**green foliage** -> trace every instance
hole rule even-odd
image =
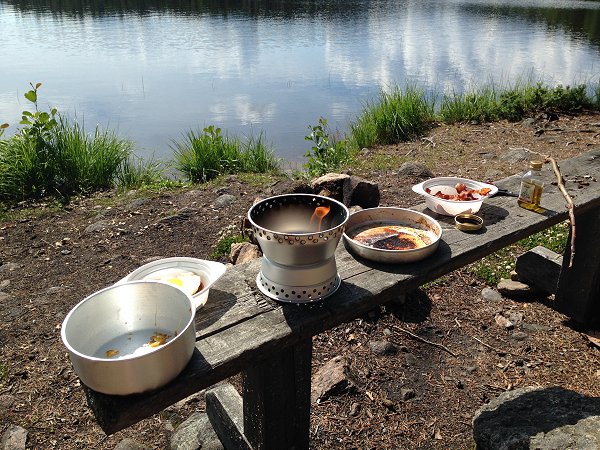
[[[64,195],[70,195],[76,193],[87,193],[113,187],[117,176],[123,165],[133,152],[133,145],[130,141],[117,137],[113,132],[96,128],[92,134],[87,134],[79,123],[69,121],[61,117],[58,125],[52,134],[49,144],[55,157],[55,168],[54,189]]]
[[[396,143],[409,140],[422,135],[429,127],[433,119],[433,102],[428,101],[423,91],[413,87],[408,87],[403,91],[396,87],[390,92],[381,92],[378,101],[366,104],[360,117],[350,125],[350,130],[353,144],[357,148],[371,147],[375,145],[383,145]]]
[[[513,87],[499,89],[492,87],[485,87],[476,92],[461,94],[454,93],[443,96],[439,114],[440,119],[446,123],[464,122],[473,120],[484,121],[491,121],[501,119],[513,121],[518,121],[531,114],[550,111],[568,113],[574,113],[584,108],[593,107],[596,101],[587,95],[587,86],[583,84],[573,87],[559,85],[553,88],[547,87],[541,83],[527,84],[518,83]]]
[[[36,111],[32,112],[26,110],[22,112],[22,119],[19,123],[25,126],[21,128],[20,132],[22,136],[38,140],[45,141],[54,127],[57,125],[56,117],[57,109],[53,108],[48,112],[38,110],[38,89],[43,85],[40,83],[30,83],[31,89],[24,94],[24,97],[34,105]]]
[[[209,259],[214,260],[218,260],[223,257],[228,257],[231,251],[231,246],[236,243],[246,242],[249,240],[240,234],[232,234],[224,237],[217,242],[213,251],[209,257]]]
[[[343,140],[337,140],[330,136],[326,119],[320,117],[318,125],[308,127],[311,132],[304,139],[308,141],[312,141],[313,144],[310,150],[304,154],[308,161],[303,165],[309,176],[313,177],[337,170],[345,164],[352,161],[353,157],[352,153],[349,148],[347,141]]]
[[[138,189],[145,187],[152,187],[162,185],[169,181],[163,178],[164,165],[159,161],[152,159],[146,161],[130,153],[128,158],[123,161],[116,173],[116,185],[119,190]]]
[[[23,111],[21,123],[22,127],[15,136],[7,140],[0,140],[0,201],[12,202],[30,198],[37,198],[50,195],[65,198],[77,193],[87,193],[114,186],[115,178],[118,170],[133,151],[133,143],[117,137],[111,132],[97,129],[92,135],[87,135],[81,126],[76,122],[72,123],[57,114],[56,108],[52,108],[49,113],[40,111],[38,107],[38,90],[42,84],[36,83],[24,97],[35,105],[35,112]]]
[[[231,138],[222,134],[221,129],[212,125],[203,129],[201,134],[191,131],[186,134],[182,142],[174,142],[174,151],[176,168],[185,174],[191,182],[206,182],[220,175],[246,171],[259,173],[277,170],[279,164],[272,151],[266,147],[262,139],[262,134],[257,138],[250,137],[243,145],[236,137]]]
[[[497,119],[496,94],[494,88],[484,88],[476,92],[461,95],[454,93],[443,95],[441,106],[439,113],[441,119],[446,123],[454,123],[466,121],[489,121]]]

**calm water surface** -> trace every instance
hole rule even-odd
[[[310,145],[303,138],[322,115],[342,133],[360,113],[364,102],[375,99],[381,89],[413,82],[429,92],[460,91],[494,81],[499,83],[531,77],[551,84],[598,83],[600,70],[600,1],[511,0],[360,0],[338,1],[119,1],[0,1],[0,122],[9,122],[14,133],[22,109],[29,107],[23,97],[29,82],[42,82],[40,107],[54,106],[81,121],[89,131],[99,124],[135,141],[139,156],[170,159],[170,145],[186,132],[213,124],[241,137],[262,132],[277,154],[290,161],[299,161]]]

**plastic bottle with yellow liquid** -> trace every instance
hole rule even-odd
[[[531,161],[529,167],[529,171],[524,174],[521,180],[520,193],[519,191],[518,204],[523,208],[531,210],[535,210],[539,209],[544,185],[541,175],[542,161]]]

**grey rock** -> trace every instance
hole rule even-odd
[[[53,295],[51,294],[56,294],[61,292],[62,290],[63,292],[63,288],[59,286],[54,286],[49,288],[48,287],[47,293]]]
[[[492,288],[488,287],[487,287],[482,290],[481,295],[484,300],[491,301],[499,301],[503,300],[503,298],[501,294],[496,290]]]
[[[389,342],[384,340],[385,341],[369,341],[368,345],[371,351],[375,355],[380,356],[384,356],[395,355],[398,351],[397,347],[393,344]]]
[[[237,201],[237,199],[234,195],[228,194],[223,194],[216,198],[213,204],[217,208],[222,208],[231,205]]]
[[[505,311],[503,314],[508,320],[516,326],[517,326],[521,324],[523,320],[523,313],[517,311],[513,311],[511,310],[509,311]]]
[[[114,450],[150,450],[151,448],[140,443],[130,438],[125,438],[119,442],[115,447]]]
[[[134,210],[139,208],[150,201],[149,200],[148,198],[136,198],[131,201],[126,207],[130,210]]]
[[[350,176],[350,183],[349,190],[344,193],[343,203],[347,206],[356,205],[365,208],[378,207],[380,200],[380,193],[378,185],[375,183],[356,176]]]
[[[26,429],[16,425],[10,425],[4,433],[0,442],[2,450],[25,450],[28,433]]]
[[[10,284],[10,280],[9,279],[5,279],[0,281],[0,290],[7,288]]]
[[[11,298],[11,297],[8,293],[0,291],[0,302],[4,302]]]
[[[106,221],[104,220],[100,220],[87,226],[84,231],[86,233],[93,233],[101,231],[105,229],[111,225]]]
[[[6,415],[10,409],[11,409],[15,402],[15,397],[9,394],[2,394],[4,395],[0,395],[0,416],[2,416],[6,417]]]
[[[539,324],[536,324],[524,322],[520,325],[521,330],[527,332],[546,332],[551,330],[551,327]]]
[[[313,403],[324,400],[332,396],[338,395],[349,392],[355,391],[357,386],[354,375],[351,373],[349,363],[347,359],[341,356],[337,356],[326,362],[312,377],[311,390],[311,399]]]
[[[530,336],[526,333],[522,331],[514,331],[510,336],[511,339],[515,341],[524,341],[528,339],[529,337]]]
[[[186,420],[177,427],[172,436],[170,442],[170,446],[171,450],[222,450],[223,446],[211,425],[207,415],[199,412],[195,412]]]
[[[600,449],[600,398],[592,398],[558,387],[539,388],[527,387],[503,393],[478,410],[473,419],[473,435],[477,448],[498,450],[521,449],[559,450],[576,449]]]
[[[409,176],[420,178],[433,178],[434,175],[429,168],[422,164],[414,162],[406,162],[402,164],[398,171],[398,176],[404,177]]]
[[[543,292],[536,288],[521,282],[505,279],[501,279],[497,286],[497,289],[499,293],[508,298],[515,299],[526,299],[534,297],[543,294]]]
[[[8,262],[7,263],[1,264],[0,267],[0,273],[4,273],[16,270],[20,268],[20,265],[16,263]]]
[[[502,171],[495,169],[488,169],[484,174],[483,180],[489,180],[493,181],[502,179],[504,177],[504,173]]]
[[[511,163],[516,163],[528,161],[531,157],[530,153],[526,150],[521,148],[515,148],[517,149],[512,149],[507,152],[500,157],[501,160]]]
[[[416,397],[416,394],[414,390],[410,388],[402,388],[400,391],[400,399],[403,401],[407,401]]]

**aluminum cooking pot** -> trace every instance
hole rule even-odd
[[[195,307],[191,296],[174,286],[166,283],[145,280],[129,282],[108,287],[89,296],[74,307],[65,318],[61,331],[62,340],[69,352],[69,356],[75,372],[86,386],[99,392],[117,395],[140,393],[158,388],[175,378],[189,362],[195,347]]]

